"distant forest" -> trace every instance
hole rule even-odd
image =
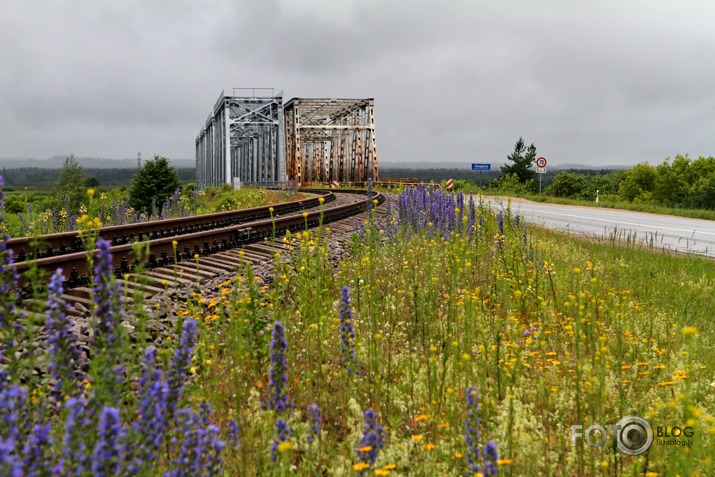
[[[695,159],[679,155],[672,159],[668,158],[660,164],[653,166],[645,162],[637,164],[629,169],[563,169],[549,168],[547,173],[523,181],[515,174],[502,175],[501,168],[486,172],[471,171],[465,168],[433,168],[429,169],[382,167],[379,172],[380,179],[400,178],[439,182],[450,178],[455,180],[455,187],[469,187],[471,183],[481,187],[488,187],[518,194],[539,192],[539,179],[544,194],[556,197],[584,200],[593,200],[598,196],[600,200],[615,203],[649,204],[674,208],[715,209],[715,157],[699,157]],[[20,187],[49,187],[56,184],[61,169],[31,167],[5,168],[0,169],[8,190]],[[129,185],[136,170],[132,168],[84,168],[84,175],[88,181],[95,178],[99,186],[113,187]],[[195,181],[195,168],[176,168],[180,181],[186,183]]]
[[[499,168],[486,172],[475,172],[466,169],[446,168],[417,169],[407,168],[380,168],[379,174],[381,179],[396,178],[411,178],[427,182],[431,181],[440,182],[450,178],[460,180],[469,180],[479,185],[487,185],[502,174]],[[9,187],[30,186],[51,186],[55,184],[59,175],[60,169],[55,169],[33,167],[1,168],[0,173],[5,180],[5,185]],[[128,168],[84,168],[84,173],[87,178],[95,177],[101,186],[126,186],[130,184],[136,169]],[[542,175],[542,186],[549,186],[553,181],[554,175],[563,171],[571,172],[586,176],[591,176],[607,174],[613,169],[592,170],[588,169],[551,169],[546,173]],[[195,168],[176,168],[181,183],[195,182]]]
[[[0,174],[4,179],[6,187],[32,186],[33,187],[54,185],[57,181],[61,169],[54,169],[31,167],[24,167],[22,168],[4,168],[0,169]],[[84,168],[84,173],[87,178],[95,178],[99,182],[100,186],[126,186],[130,184],[136,169],[122,168]],[[177,168],[176,170],[180,181],[184,183],[195,181],[195,168]]]

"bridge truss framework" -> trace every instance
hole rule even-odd
[[[272,185],[286,180],[299,184],[314,182],[363,182],[369,179],[378,180],[378,165],[375,136],[374,99],[317,99],[295,98],[283,106],[282,93],[274,95],[272,89],[249,89],[253,95],[235,96],[236,91],[247,91],[236,88],[232,97],[221,92],[212,112],[196,139],[197,188],[233,183],[235,177],[244,182]],[[270,91],[270,95],[256,96],[257,91]]]
[[[288,179],[298,183],[311,182],[363,182],[369,179],[378,180],[378,164],[376,146],[374,112],[374,99],[315,99],[293,98],[285,106],[286,140],[286,170]]]
[[[264,183],[276,183],[285,180],[285,149],[283,107],[282,93],[275,95],[271,94],[266,96],[256,96],[256,91],[267,91],[264,89],[252,89],[252,96],[227,96],[222,92],[215,104],[212,112],[196,139],[196,153],[197,187],[218,186],[232,183],[234,178],[239,178],[241,182]]]

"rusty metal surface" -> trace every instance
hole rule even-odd
[[[270,208],[274,208],[273,215],[278,216],[304,209],[318,206],[321,196],[327,204],[335,199],[335,194],[325,190],[304,189],[301,191],[319,194],[313,198],[260,207],[202,215],[100,228],[99,236],[111,241],[113,245],[128,244],[146,237],[153,239],[170,237],[225,226],[234,225],[270,217]],[[13,250],[13,259],[18,262],[33,258],[36,249],[36,258],[42,259],[70,253],[83,252],[84,246],[78,231],[45,235],[36,239],[31,237],[14,238],[9,241],[8,247]]]
[[[286,178],[299,184],[336,181],[345,182],[367,181],[369,179],[378,180],[378,162],[375,132],[374,99],[293,98],[284,106],[285,120],[286,152]]]
[[[293,232],[343,219],[362,212],[372,205],[373,199],[378,199],[378,205],[384,201],[384,195],[373,192],[371,196],[355,203],[328,208],[318,211],[277,216],[272,219],[261,219],[242,224],[225,226],[167,237],[158,237],[142,243],[142,257],[137,257],[137,245],[131,243],[115,245],[110,248],[113,258],[115,273],[118,277],[131,272],[141,263],[150,268],[192,261],[196,255],[200,257],[258,242],[273,235],[280,236],[289,230]],[[42,258],[31,261],[16,262],[12,265],[21,275],[20,286],[24,286],[27,281],[23,273],[32,267],[36,267],[45,271],[49,274],[61,267],[69,287],[86,285],[88,273],[87,252],[83,251]],[[340,191],[340,193],[357,193],[365,194],[365,191]]]

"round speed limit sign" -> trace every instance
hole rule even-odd
[[[542,168],[546,167],[547,163],[547,161],[545,157],[540,157],[536,159],[536,163],[537,167]]]

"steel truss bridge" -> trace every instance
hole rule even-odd
[[[196,139],[196,155],[197,187],[218,186],[237,182],[272,185],[288,181],[299,185],[324,182],[364,182],[369,179],[378,180],[378,165],[375,134],[374,99],[317,99],[295,98],[283,105],[282,92],[275,96],[272,89],[236,89],[231,97],[221,93],[211,113]]]

